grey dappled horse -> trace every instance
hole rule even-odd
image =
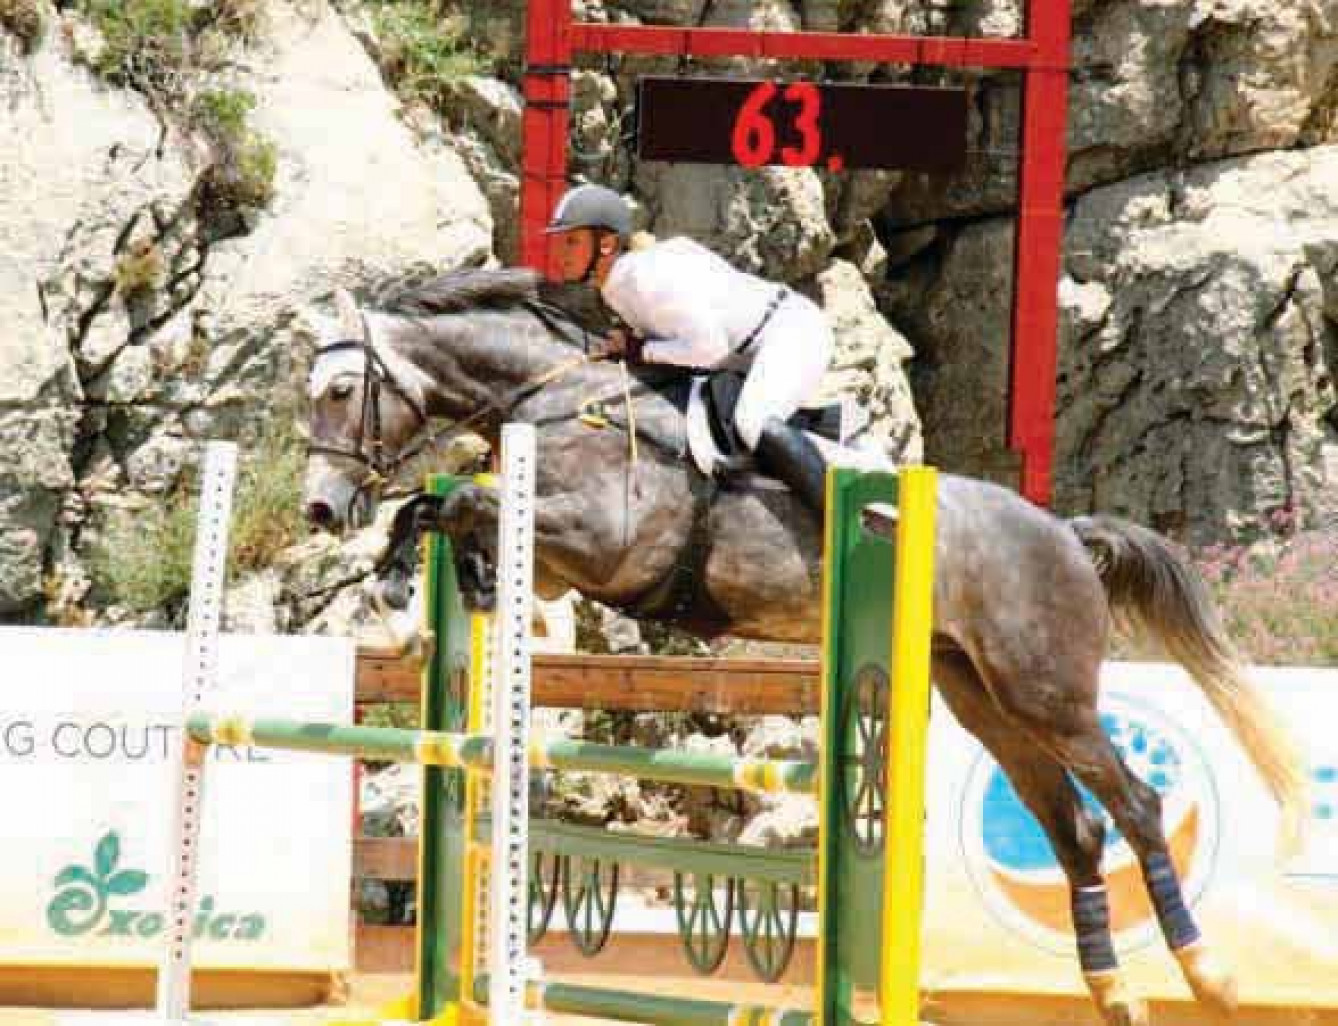
[[[747,486],[713,487],[684,458],[684,417],[657,386],[656,371],[587,359],[581,347],[583,330],[537,299],[537,279],[524,271],[473,271],[448,275],[402,298],[392,312],[360,312],[346,292],[337,294],[340,324],[327,328],[312,374],[311,452],[306,489],[308,516],[318,527],[339,528],[416,447],[430,420],[444,419],[497,443],[503,422],[524,421],[539,426],[536,589],[549,598],[570,589],[630,613],[675,621],[707,636],[724,633],[771,640],[817,642],[820,630],[820,523],[784,490]],[[937,519],[933,677],[950,709],[993,755],[1044,829],[1069,880],[1079,957],[1090,992],[1106,1023],[1146,1023],[1146,1005],[1124,986],[1113,949],[1102,873],[1103,821],[1084,807],[1075,780],[1099,799],[1138,858],[1162,931],[1198,1001],[1227,1016],[1237,1001],[1233,979],[1210,951],[1183,900],[1162,828],[1158,793],[1131,773],[1100,726],[1097,707],[1100,668],[1115,619],[1143,630],[1184,665],[1244,748],[1280,806],[1287,836],[1299,829],[1306,791],[1303,764],[1266,703],[1246,679],[1202,585],[1161,536],[1110,517],[1058,518],[1000,487],[961,476],[941,475]],[[486,546],[496,530],[498,498],[488,487],[468,484],[428,516],[455,539]]]

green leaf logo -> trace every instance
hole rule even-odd
[[[148,875],[141,871],[132,869],[116,871],[121,855],[120,836],[114,831],[109,831],[96,845],[92,869],[75,864],[64,867],[57,875],[54,882],[56,893],[46,909],[47,922],[55,932],[63,936],[79,936],[94,930],[107,912],[107,898],[112,895],[123,897],[140,892],[148,885]]]
[[[110,877],[120,857],[120,840],[118,835],[112,830],[98,843],[95,855],[96,872],[99,877],[104,879]]]
[[[118,874],[107,881],[106,886],[107,893],[119,896],[127,896],[143,890],[147,886],[148,876],[144,872],[136,870],[126,870]]]

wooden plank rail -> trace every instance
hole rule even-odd
[[[537,707],[749,715],[777,714],[810,715],[819,712],[818,663],[804,660],[764,660],[539,653],[533,659],[534,702]],[[365,646],[358,650],[356,702],[419,702],[420,668],[416,660],[398,657],[389,649]]]
[[[818,664],[814,661],[536,653],[534,657],[534,700],[538,707],[753,715],[774,714],[817,714],[819,705]],[[403,657],[388,648],[365,644],[358,647],[355,697],[358,705],[386,702],[418,703],[422,672],[417,659]],[[411,881],[417,877],[416,840],[360,837],[354,840],[354,875],[358,878]]]
[[[382,837],[356,836],[353,842],[353,854],[352,873],[354,879],[372,879],[393,882],[416,882],[418,873],[418,839],[414,837]]]

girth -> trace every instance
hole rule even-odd
[[[662,580],[625,607],[630,616],[679,624],[691,628],[702,636],[709,637],[724,633],[729,625],[729,616],[713,599],[706,587],[706,572],[711,550],[710,514],[712,504],[719,491],[719,483],[694,469],[688,471],[693,498],[692,521],[688,535],[671,570]]]

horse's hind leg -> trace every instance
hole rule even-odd
[[[1161,930],[1198,1002],[1224,1016],[1234,1013],[1237,1002],[1235,983],[1210,952],[1185,902],[1162,827],[1161,800],[1156,791],[1131,773],[1102,728],[1097,710],[1101,668],[1111,624],[1109,601],[1089,555],[1074,548],[1074,536],[1063,530],[1047,540],[1035,525],[1011,538],[1016,548],[998,547],[1012,556],[1013,563],[996,562],[980,572],[983,601],[968,624],[972,659],[1005,719],[1047,751],[1103,805],[1137,857]]]
[[[1089,991],[1103,1019],[1110,1026],[1147,1026],[1147,1007],[1129,991],[1121,975],[1111,939],[1106,891],[1100,868],[1105,831],[1101,820],[1087,810],[1070,778],[1057,761],[1027,734],[1005,720],[966,654],[958,652],[934,654],[934,677],[941,694],[959,721],[984,744],[1009,778],[1022,802],[1041,824],[1069,881],[1071,906],[1080,963]]]
[[[1162,802],[1157,792],[1130,771],[1100,725],[1094,709],[1058,734],[1047,732],[1046,739],[1075,776],[1102,803],[1138,857],[1146,886],[1164,937],[1197,1001],[1221,1016],[1232,1016],[1239,1002],[1234,977],[1209,949],[1185,902],[1162,826]]]

